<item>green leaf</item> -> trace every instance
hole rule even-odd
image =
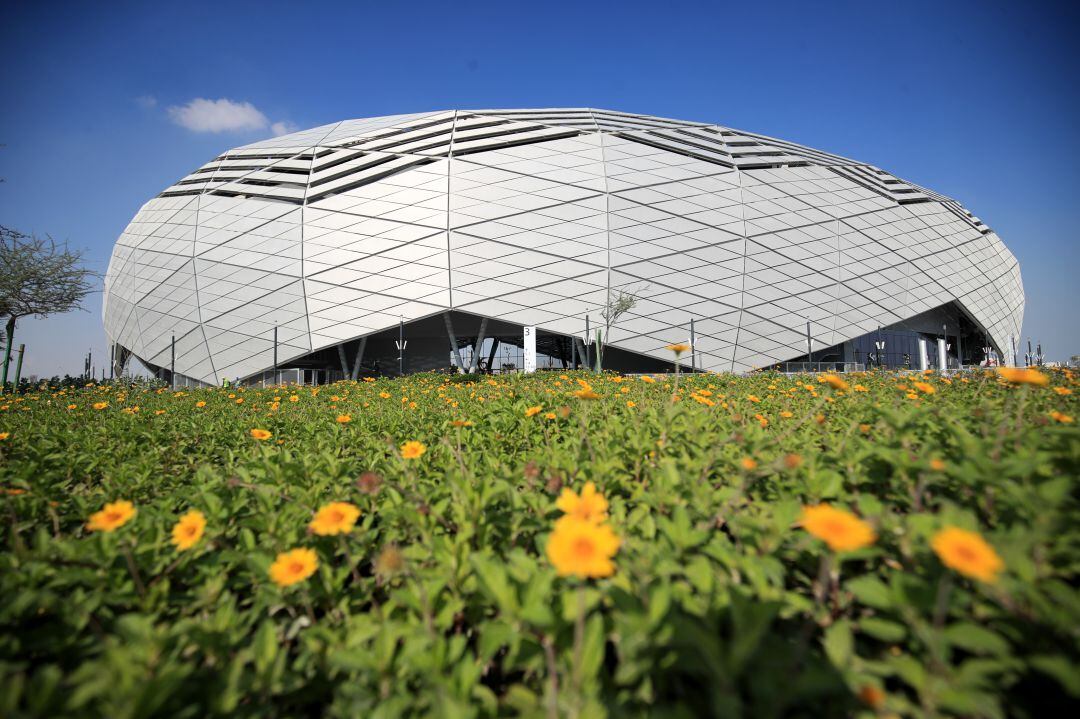
[[[854,595],[860,603],[878,609],[884,610],[891,609],[893,605],[893,593],[883,582],[871,575],[865,575],[845,582],[843,586]]]
[[[841,620],[826,628],[823,638],[823,646],[827,656],[834,666],[840,669],[847,669],[851,662],[854,651],[854,642],[850,622],[846,620]]]
[[[1068,694],[1075,698],[1080,698],[1080,675],[1077,671],[1076,665],[1066,657],[1062,655],[1040,655],[1029,658],[1028,662],[1031,667],[1055,679]]]
[[[478,579],[482,592],[495,602],[501,612],[510,616],[514,615],[518,608],[517,598],[504,566],[489,555],[474,553],[469,559]]]
[[[261,624],[253,639],[253,649],[254,661],[257,671],[262,674],[273,665],[278,649],[278,640],[275,625],[271,620],[266,619]]]
[[[944,631],[944,635],[947,641],[953,645],[977,654],[991,654],[997,656],[1006,656],[1009,652],[1009,646],[1005,639],[983,627],[970,623],[958,623],[948,626]]]
[[[894,622],[874,617],[865,617],[859,620],[859,627],[861,631],[884,642],[895,643],[902,641],[906,635],[907,631],[904,625]]]

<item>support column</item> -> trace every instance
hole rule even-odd
[[[500,342],[498,338],[493,338],[492,345],[488,358],[488,366],[489,372],[493,372],[493,364]]]
[[[579,338],[574,338],[575,345],[579,345],[578,348],[578,355],[581,360],[586,363],[584,364],[585,369],[589,369],[588,362],[585,345],[583,341]]]
[[[346,356],[344,348],[344,343],[337,345],[337,348],[343,379],[348,378],[348,369]]]
[[[474,346],[468,370],[469,374],[476,372],[479,358],[479,353],[486,338],[485,336],[488,318],[482,318],[476,342]]]
[[[450,343],[453,359],[456,363],[459,374],[465,372],[463,360],[459,350],[457,340],[452,325],[449,312],[445,312],[443,315]]]
[[[358,379],[358,374],[360,369],[361,363],[366,347],[367,337],[361,338],[359,346],[350,377],[350,379],[354,381]]]

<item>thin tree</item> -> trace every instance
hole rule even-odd
[[[604,349],[610,337],[611,329],[624,314],[636,306],[639,293],[648,287],[647,285],[641,288],[626,290],[622,289],[614,290],[609,290],[606,304],[600,313],[604,323],[603,336],[598,328],[596,335],[597,353],[596,368],[597,372],[602,369],[602,360]]]
[[[80,308],[84,300],[94,289],[98,275],[85,267],[83,253],[58,244],[50,237],[41,237],[0,226],[0,317],[6,318],[4,358],[0,391],[5,391],[16,324],[20,318],[31,316],[41,318]]]

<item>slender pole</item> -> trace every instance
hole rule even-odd
[[[812,362],[812,348],[811,325],[808,318],[806,325],[806,335],[808,351],[808,364]]]
[[[696,339],[694,318],[690,318],[690,334],[691,356],[691,366],[692,372],[696,372]]]
[[[25,353],[25,344],[20,344],[19,350],[19,354],[16,366],[13,391],[17,393],[19,390],[21,375],[21,370],[23,362],[23,358]]]
[[[591,369],[590,332],[590,324],[589,317],[587,314],[585,317],[585,361],[587,369]]]
[[[2,381],[0,381],[0,393],[6,391],[7,385],[8,370],[13,342],[13,338],[15,326],[15,322],[14,318],[9,318],[6,326],[5,349],[5,354],[2,371]]]
[[[273,335],[273,373],[272,384],[278,384],[278,326],[275,325]]]
[[[170,378],[171,390],[176,390],[175,367],[176,343],[175,336],[176,335],[172,335],[171,340]]]
[[[404,351],[405,353],[403,330],[403,316],[399,321],[399,375],[404,376]]]

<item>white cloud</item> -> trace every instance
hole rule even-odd
[[[152,95],[143,95],[135,98],[135,103],[140,107],[147,110],[155,108],[157,104],[157,98]]]
[[[270,126],[270,120],[265,115],[249,102],[235,102],[226,98],[215,100],[196,98],[185,105],[169,107],[167,111],[173,122],[195,132],[206,132],[215,133],[233,131],[248,131],[264,129]]]
[[[295,132],[297,128],[293,123],[285,121],[280,121],[272,124],[271,126],[271,130],[275,137]]]

